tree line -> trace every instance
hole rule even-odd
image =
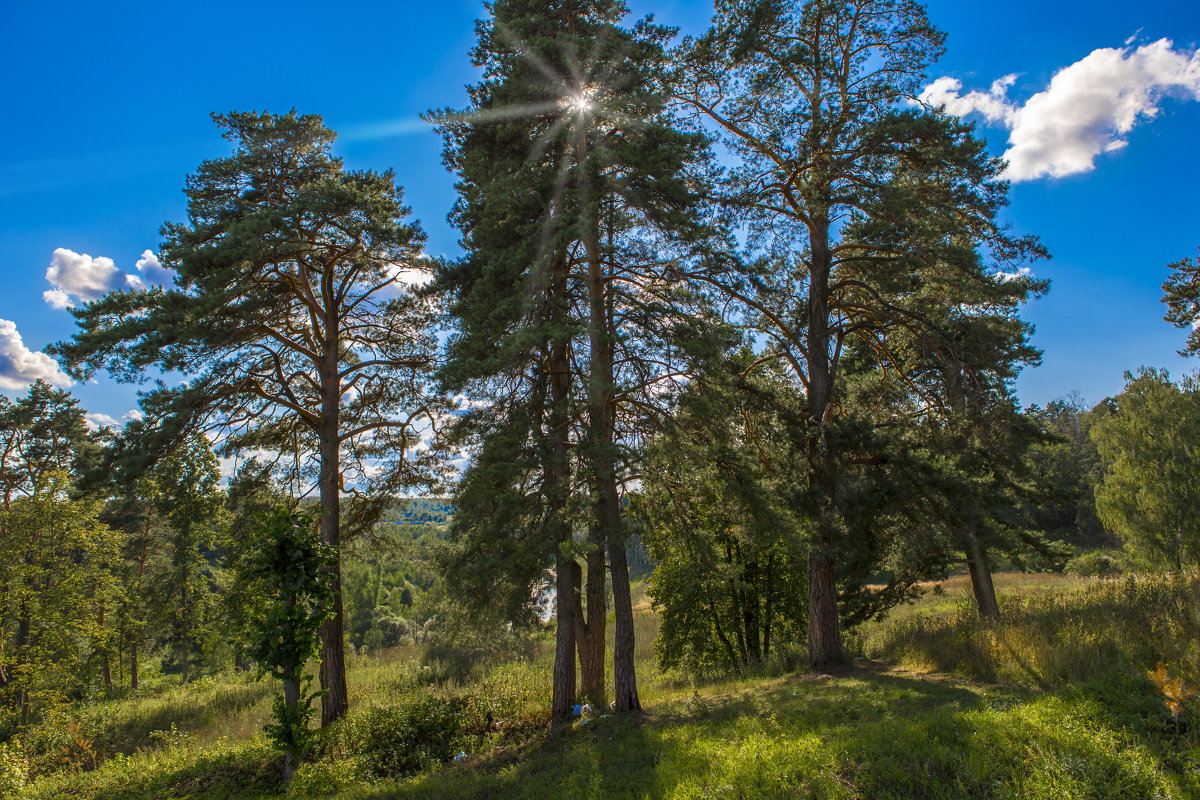
[[[459,259],[429,258],[393,173],[349,170],[332,152],[335,135],[317,116],[240,112],[214,116],[233,152],[202,164],[186,181],[187,220],[164,225],[160,259],[176,276],[170,287],[118,291],[73,310],[80,332],[52,348],[71,375],[153,383],[141,396],[142,418],[104,444],[87,435],[77,409],[53,436],[30,433],[4,457],[25,465],[4,530],[39,531],[6,568],[4,675],[32,673],[21,603],[52,595],[47,575],[73,575],[72,604],[45,601],[56,636],[75,637],[77,656],[110,669],[112,613],[131,631],[157,613],[185,679],[211,601],[237,616],[249,606],[237,583],[222,587],[205,554],[220,546],[242,548],[259,591],[296,612],[251,623],[292,632],[289,645],[257,650],[299,705],[297,664],[318,650],[323,725],[347,713],[343,553],[346,543],[375,529],[395,497],[452,486],[454,513],[437,572],[466,615],[499,631],[538,626],[549,606],[555,635],[551,714],[565,720],[579,697],[626,712],[639,709],[628,542],[635,535],[656,563],[651,589],[664,617],[658,653],[665,664],[745,668],[786,642],[803,646],[808,666],[820,670],[843,659],[843,631],[916,595],[922,582],[965,567],[983,617],[1001,614],[990,575],[997,562],[1062,565],[1066,543],[1100,544],[1110,529],[1183,567],[1194,562],[1190,531],[1166,498],[1150,512],[1140,488],[1162,453],[1130,456],[1146,433],[1135,415],[1195,394],[1158,373],[1142,373],[1119,399],[1090,411],[1065,401],[1021,412],[1012,389],[1021,367],[1039,362],[1019,306],[1049,289],[1022,267],[1048,254],[1035,238],[1015,234],[1000,221],[1008,186],[971,126],[914,100],[945,39],[919,3],[902,0],[717,1],[711,29],[690,39],[602,0],[494,0],[478,26],[468,107],[430,111],[459,194],[450,218],[462,235]],[[1167,287],[1171,321],[1186,325],[1197,316],[1195,281],[1183,261]],[[155,514],[170,532],[162,566],[149,573],[137,526]],[[254,456],[223,492],[210,440],[223,455]],[[306,553],[289,580],[309,595],[269,582],[290,564],[263,541]],[[72,402],[41,384],[11,409]],[[71,543],[46,540],[40,518],[70,520]],[[116,574],[134,604],[117,613],[106,604]],[[236,536],[219,546],[213,534],[221,514],[234,514]],[[606,648],[610,600],[614,632],[610,684]],[[160,571],[164,602],[147,600]],[[264,495],[294,516],[271,517]],[[1187,462],[1186,432],[1170,454]],[[294,539],[310,523],[320,542]],[[1103,464],[1112,471],[1090,501]]]

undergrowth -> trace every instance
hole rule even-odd
[[[1001,575],[1004,621],[984,625],[960,599],[957,585],[856,634],[852,643],[868,658],[835,675],[807,676],[772,665],[753,675],[695,678],[658,672],[651,659],[655,616],[639,613],[638,668],[644,716],[593,715],[554,735],[548,735],[550,643],[536,643],[523,659],[469,667],[422,662],[422,652],[408,647],[354,658],[348,663],[352,713],[323,732],[286,792],[280,785],[279,759],[260,734],[275,687],[240,675],[82,707],[1,753],[0,796],[29,777],[28,767],[43,759],[21,796],[32,798],[261,798],[285,795],[300,798],[655,798],[992,799],[1109,798],[1134,800],[1200,797],[1200,750],[1185,718],[1180,731],[1146,672],[1160,664],[1186,664],[1196,579],[1163,577],[1108,580]],[[53,753],[70,753],[70,764],[50,764]]]

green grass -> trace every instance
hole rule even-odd
[[[998,583],[1002,617],[998,622],[983,623],[963,589],[950,590],[865,627],[854,635],[855,645],[867,657],[885,659],[914,669],[1006,683],[1050,688],[1073,682],[1099,680],[1115,670],[1141,675],[1158,663],[1179,664],[1195,658],[1200,635],[1200,575],[1179,576],[1133,576],[1105,579],[1056,576],[1020,583],[1011,576],[1000,576]]]
[[[357,782],[332,780],[327,765],[309,765],[299,777],[296,796],[312,796],[321,787],[337,798],[502,798],[509,800],[552,798],[881,798],[1115,798],[1194,797],[1196,758],[1163,743],[1163,715],[1155,708],[1126,708],[1139,723],[1132,727],[1113,715],[1104,701],[1083,690],[1051,695],[989,688],[954,680],[939,680],[861,667],[835,677],[785,677],[659,704],[639,720],[603,718],[517,752],[503,752],[397,783],[368,788]]]
[[[105,761],[96,770],[42,777],[27,792],[29,798],[254,798],[276,797],[387,798],[538,798],[897,798],[1130,798],[1200,798],[1200,748],[1175,728],[1141,668],[1188,634],[1178,617],[1180,588],[1156,579],[1110,582],[1079,578],[1000,576],[998,582],[1008,621],[999,626],[980,625],[964,604],[964,582],[948,580],[945,590],[864,629],[854,642],[874,660],[861,660],[833,675],[760,676],[697,683],[653,668],[651,643],[658,619],[647,613],[638,615],[640,688],[646,713],[634,718],[603,716],[548,735],[549,642],[525,661],[502,664],[468,681],[439,683],[412,647],[350,660],[351,718],[326,739],[286,792],[278,786],[278,760],[257,730],[266,719],[270,686],[237,678],[85,707],[79,719]],[[465,741],[468,757],[400,778],[373,773],[367,746],[387,748],[395,713],[430,695],[467,698],[499,710],[495,728]]]

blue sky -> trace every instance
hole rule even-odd
[[[9,4],[0,36],[0,105],[6,112],[0,143],[0,388],[12,396],[23,377],[52,370],[35,352],[74,331],[71,316],[42,298],[54,256],[64,275],[73,266],[152,277],[153,259],[136,266],[146,250],[157,250],[159,225],[183,217],[182,179],[202,160],[226,153],[208,112],[250,109],[318,113],[343,134],[337,148],[352,168],[394,168],[436,254],[454,255],[457,235],[444,221],[453,200],[452,179],[440,164],[440,142],[416,117],[429,108],[465,105],[464,85],[474,80],[467,56],[482,5],[472,0],[425,2],[214,2],[200,4],[148,2]],[[1009,152],[1020,171],[1006,216],[1016,230],[1041,235],[1055,258],[1033,266],[1035,274],[1053,280],[1050,295],[1026,308],[1045,360],[1017,383],[1023,403],[1043,403],[1076,390],[1090,403],[1120,391],[1123,372],[1143,364],[1168,367],[1175,375],[1196,366],[1175,355],[1185,335],[1162,321],[1161,288],[1166,263],[1195,255],[1200,244],[1200,54],[1200,3],[1170,0],[983,4],[939,0],[929,3],[930,16],[949,36],[946,55],[930,73],[932,98],[977,121],[996,154]],[[697,33],[706,25],[711,6],[702,0],[630,1],[632,10]],[[72,387],[90,411],[118,418],[135,405],[134,388],[101,381]]]

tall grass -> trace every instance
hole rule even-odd
[[[1046,687],[1099,679],[1115,671],[1142,675],[1158,663],[1183,664],[1194,657],[1200,632],[1200,575],[1194,573],[1084,580],[1071,591],[1025,591],[1001,594],[1002,618],[993,622],[981,621],[971,600],[957,599],[949,613],[919,611],[884,620],[858,631],[856,646],[866,657],[891,661],[918,670],[949,673],[975,679]]]

